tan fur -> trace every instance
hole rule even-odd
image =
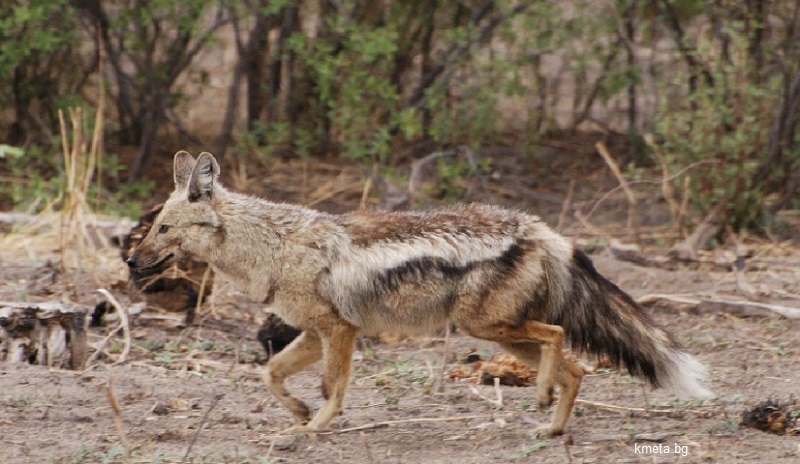
[[[217,272],[225,273],[255,300],[269,302],[271,311],[305,332],[269,361],[263,378],[269,390],[306,425],[299,430],[322,430],[341,410],[348,382],[357,333],[434,331],[450,321],[471,336],[496,342],[528,364],[539,368],[537,400],[549,406],[555,384],[562,393],[551,424],[535,430],[551,436],[565,431],[584,370],[561,354],[566,340],[584,345],[576,348],[593,353],[612,353],[632,371],[649,377],[651,381],[683,381],[689,390],[697,385],[679,361],[693,361],[620,290],[596,274],[589,261],[533,215],[484,205],[458,206],[434,211],[404,213],[362,212],[333,216],[296,205],[280,204],[227,191],[218,181],[219,167],[212,155],[203,152],[196,161],[186,151],[175,155],[175,189],[153,227],[128,262],[135,271],[148,271],[189,256],[210,263]],[[322,387],[325,404],[312,419],[308,407],[285,390],[284,380],[322,358],[323,364]],[[646,350],[638,350],[617,338],[631,333]],[[596,337],[589,321],[598,319],[601,328]],[[565,321],[563,327],[548,321]],[[595,299],[600,309],[591,309]]]

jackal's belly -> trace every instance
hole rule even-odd
[[[364,285],[339,288],[333,299],[341,316],[359,328],[362,333],[371,334],[387,331],[408,334],[430,333],[445,326],[449,318],[450,312],[458,298],[459,292],[458,285],[438,279],[432,279],[424,282],[405,283],[394,286],[390,289],[383,288],[379,285]]]

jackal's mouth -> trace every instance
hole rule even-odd
[[[156,262],[152,264],[141,267],[138,269],[136,269],[136,273],[139,277],[144,276],[151,275],[163,271],[166,267],[170,260],[174,257],[174,253],[169,253],[163,258]]]

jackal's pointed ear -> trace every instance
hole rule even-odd
[[[187,186],[196,162],[190,153],[183,151],[178,151],[174,157],[174,180],[176,189],[184,188]]]
[[[190,177],[188,189],[188,200],[191,202],[210,199],[212,195],[214,185],[217,181],[220,173],[220,167],[212,154],[203,151],[199,156]]]

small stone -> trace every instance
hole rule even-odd
[[[165,404],[161,403],[157,403],[153,408],[152,410],[153,414],[160,415],[167,415],[170,411],[169,407]]]
[[[295,435],[288,435],[284,436],[275,437],[272,443],[275,450],[280,451],[291,451],[296,448],[297,436]]]

